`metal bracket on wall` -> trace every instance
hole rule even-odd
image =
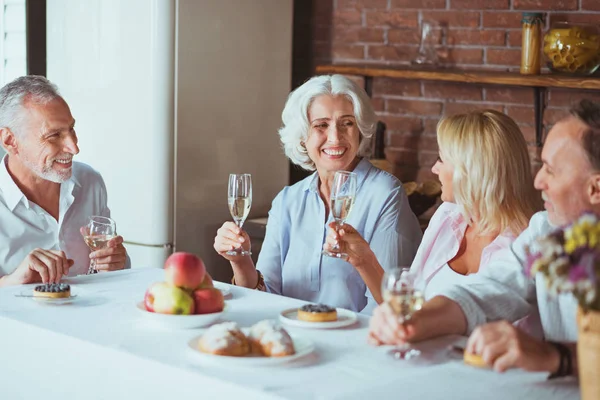
[[[365,91],[369,97],[372,97],[373,85],[373,77],[371,76],[364,76],[364,87]]]
[[[537,86],[533,87],[534,91],[534,100],[535,118],[536,140],[536,147],[542,147],[543,145],[544,128],[543,123],[544,111],[546,107],[546,88]]]

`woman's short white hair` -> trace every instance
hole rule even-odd
[[[289,96],[282,114],[283,125],[278,131],[286,156],[295,164],[307,170],[311,171],[316,169],[314,162],[309,157],[306,148],[302,145],[307,139],[310,127],[310,123],[308,119],[308,111],[314,99],[322,95],[338,96],[343,95],[352,103],[357,125],[361,135],[358,156],[365,156],[370,148],[370,139],[376,131],[377,118],[371,104],[370,98],[363,89],[347,77],[340,75],[326,75],[313,77],[292,92]]]

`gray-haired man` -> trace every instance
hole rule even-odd
[[[57,282],[65,275],[74,275],[87,272],[91,258],[95,259],[98,271],[108,271],[124,269],[129,260],[121,236],[113,238],[107,248],[90,253],[80,233],[80,229],[91,215],[110,216],[105,185],[100,175],[89,166],[73,161],[73,157],[79,153],[78,142],[74,127],[75,121],[66,102],[58,92],[56,86],[42,76],[25,76],[16,79],[0,89],[0,143],[7,153],[0,163],[0,280],[0,286],[38,282]]]

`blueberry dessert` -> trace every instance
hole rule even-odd
[[[67,298],[71,296],[70,289],[70,285],[63,283],[46,283],[35,287],[33,293],[34,297],[57,298]]]
[[[301,320],[311,322],[329,322],[337,320],[337,313],[336,309],[326,305],[322,304],[307,304],[298,309],[298,319]]]

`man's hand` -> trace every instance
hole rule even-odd
[[[481,355],[485,362],[499,372],[503,372],[511,368],[519,368],[529,371],[543,371],[554,372],[558,370],[561,357],[555,347],[546,342],[535,339],[506,321],[500,321],[487,324],[476,328],[468,340],[466,351],[475,354]]]
[[[30,252],[12,274],[5,277],[6,284],[11,285],[15,285],[40,282],[47,283],[58,283],[63,276],[68,274],[70,267],[74,264],[73,260],[67,258],[63,251],[53,250],[47,250],[36,248]]]
[[[89,256],[91,260],[95,260],[96,263],[95,268],[100,272],[121,270],[125,268],[127,257],[127,253],[125,248],[123,245],[123,236],[116,236],[108,242],[108,247],[92,252]]]

